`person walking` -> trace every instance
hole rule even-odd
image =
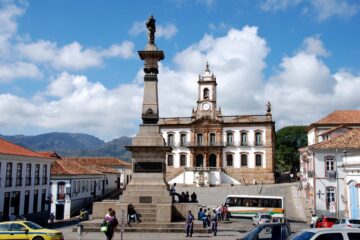
[[[115,215],[115,211],[110,208],[108,214],[106,214],[106,215],[103,222],[102,228],[105,227],[107,228],[105,230],[104,228],[105,237],[106,235],[106,240],[110,240],[113,238],[114,232],[116,228],[117,224],[118,226],[118,221]]]
[[[190,211],[189,209],[188,214],[186,218],[186,223],[185,227],[186,233],[186,237],[192,237],[193,231],[194,216],[193,215],[191,212],[191,209]]]
[[[313,213],[311,218],[310,227],[311,228],[315,228],[316,227],[316,223],[318,219],[318,216],[317,215]]]
[[[215,236],[217,235],[217,231],[218,219],[219,219],[218,215],[216,211],[216,209],[213,210],[213,215],[211,219],[212,227],[213,235]]]

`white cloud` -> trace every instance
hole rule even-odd
[[[330,52],[325,48],[323,43],[320,39],[319,36],[314,36],[316,37],[309,37],[304,40],[303,47],[304,51],[309,54],[313,54],[317,56],[326,57],[330,55]]]
[[[7,82],[17,78],[41,78],[42,76],[41,72],[40,71],[37,67],[37,66],[31,63],[28,63],[19,61],[19,62],[12,63],[8,64],[0,64],[0,82]]]
[[[176,26],[177,25],[175,25],[171,23],[164,24],[166,25],[158,24],[156,26],[156,32],[155,36],[159,38],[169,39],[175,36],[178,30]],[[143,33],[147,33],[146,25],[146,21],[142,21],[142,22],[134,22],[129,32],[132,35],[137,35]]]
[[[266,0],[261,3],[261,9],[264,11],[284,11],[292,7],[301,6],[303,14],[310,14],[315,13],[316,18],[320,21],[323,21],[331,17],[337,16],[338,17],[351,17],[357,14],[360,10],[360,4],[351,4],[346,1],[348,0]]]

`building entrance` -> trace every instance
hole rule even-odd
[[[203,157],[200,153],[198,156],[197,154],[196,161],[196,167],[203,167]]]
[[[209,158],[209,167],[216,167],[216,155],[215,154],[211,154]]]

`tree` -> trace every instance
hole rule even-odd
[[[299,170],[299,154],[298,149],[302,147],[307,146],[307,135],[306,126],[289,126],[281,129],[276,132],[276,142],[275,146],[276,154],[275,153],[276,167],[277,171],[283,172],[286,171],[295,172]]]

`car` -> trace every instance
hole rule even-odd
[[[305,229],[301,230],[296,233],[295,233],[289,237],[289,240],[328,240],[326,239],[333,240],[359,240],[360,238],[360,229],[352,228],[337,229],[329,228],[313,228],[309,229]]]
[[[289,223],[265,223],[256,226],[250,230],[246,233],[245,234],[241,240],[258,240],[262,239],[275,240],[287,240],[291,233],[291,231]]]
[[[258,212],[252,219],[253,221],[253,225],[257,225],[265,223],[269,223],[271,222],[272,216],[270,214],[266,213],[262,213]]]
[[[64,240],[63,234],[59,231],[44,228],[37,224],[30,221],[10,221],[6,222],[0,222],[0,240],[20,239],[33,240]]]
[[[359,219],[355,219],[341,218],[342,219],[338,219],[332,227],[333,228],[360,228],[360,221]]]
[[[315,223],[315,228],[331,228],[338,219],[337,218],[329,217],[320,217],[322,218],[318,218],[316,224]]]

